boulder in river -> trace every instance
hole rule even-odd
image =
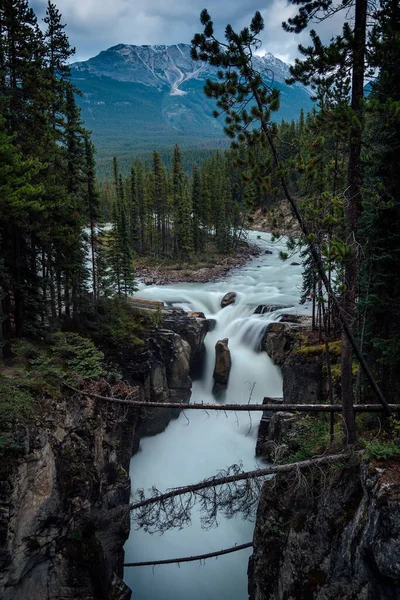
[[[231,368],[231,355],[230,351],[228,347],[228,338],[217,341],[215,348],[216,355],[215,366],[214,370],[213,377],[216,383],[224,385],[228,385],[229,376]]]
[[[227,306],[235,303],[236,301],[237,296],[236,292],[230,292],[226,294],[225,295],[221,301],[221,308],[223,308],[227,307]]]
[[[275,305],[261,304],[256,307],[253,314],[261,314],[275,312],[273,311],[289,308],[287,305]]]
[[[287,323],[273,322],[268,325],[261,341],[260,348],[261,351],[266,351],[274,363],[281,366],[284,362],[292,345],[293,337],[290,327]]]

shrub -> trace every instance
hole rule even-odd
[[[116,347],[122,344],[143,344],[143,334],[149,330],[154,324],[150,315],[135,311],[122,299],[115,298],[99,301],[95,309],[82,316],[80,324],[80,328],[87,332],[89,336],[99,343]]]
[[[21,424],[25,424],[31,420],[34,415],[34,400],[32,395],[28,390],[20,388],[6,381],[2,378],[0,381],[0,457],[8,450],[20,450],[22,446],[21,442],[18,438],[18,428]]]
[[[380,460],[386,460],[395,456],[400,455],[400,446],[393,440],[382,441],[378,440],[373,441],[365,443],[366,449],[366,454],[367,458],[374,458]]]
[[[68,370],[84,379],[97,378],[103,374],[103,366],[104,354],[96,348],[93,342],[89,339],[68,331],[67,333],[58,333],[54,335],[54,344],[51,348],[54,357],[62,362],[66,366]]]
[[[290,440],[290,447],[297,448],[294,453],[290,457],[290,462],[294,462],[307,460],[324,451],[328,445],[329,441],[329,422],[324,419],[307,416],[301,418],[294,427],[293,433]]]

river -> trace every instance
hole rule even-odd
[[[257,234],[253,232],[248,236],[261,247],[261,255],[249,261],[246,265],[231,272],[224,280],[207,284],[195,284],[185,283],[166,286],[141,287],[138,296],[180,306],[189,311],[203,311],[207,317],[217,320],[215,329],[206,336],[206,364],[202,378],[193,383],[192,402],[215,402],[212,393],[215,344],[218,339],[228,338],[232,357],[232,368],[225,400],[230,403],[262,402],[265,396],[282,396],[282,381],[280,371],[266,354],[257,352],[261,337],[269,321],[279,320],[279,314],[289,309],[279,310],[261,315],[254,315],[254,309],[260,304],[291,306],[290,312],[307,312],[307,308],[299,305],[302,267],[291,262],[301,263],[297,255],[284,262],[279,258],[279,250],[285,250],[284,241],[272,242],[270,234]],[[241,462],[246,470],[256,468],[257,460],[254,453],[260,414],[253,413],[252,424],[247,413],[213,413],[208,416],[201,411],[191,411],[187,417],[183,413],[159,435],[141,440],[139,452],[132,458],[130,470],[133,496],[138,487],[147,491],[153,484],[160,490],[198,482],[235,463]],[[133,591],[133,600],[245,600],[247,596],[247,563],[252,549],[247,549],[225,556],[207,560],[204,564],[190,563],[152,567],[125,568],[124,580]],[[131,534],[125,546],[125,562],[154,560],[197,555],[252,541],[254,523],[237,516],[231,519],[218,517],[218,527],[208,530],[202,530],[198,513],[193,511],[192,525],[186,528],[170,530],[161,536],[136,530],[133,522]],[[235,291],[238,296],[235,304],[220,310],[220,302],[225,293]]]

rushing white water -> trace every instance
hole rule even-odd
[[[308,310],[298,304],[301,284],[301,266],[291,265],[292,261],[300,262],[297,256],[285,263],[280,260],[278,252],[284,248],[284,243],[272,243],[269,235],[263,234],[259,240],[254,232],[249,237],[261,246],[263,254],[233,272],[223,281],[207,284],[184,284],[156,287],[144,287],[138,292],[139,296],[181,306],[186,310],[204,312],[206,316],[216,320],[216,328],[206,336],[206,363],[203,378],[193,384],[192,402],[214,402],[211,392],[216,340],[228,337],[232,360],[232,367],[225,400],[230,403],[261,402],[264,396],[281,396],[282,384],[280,372],[267,355],[256,351],[266,326],[288,308],[261,315],[254,315],[254,309],[260,304],[291,306],[290,312],[304,312]],[[253,413],[252,424],[247,414],[212,414],[208,416],[200,411],[192,411],[188,417],[182,414],[161,435],[141,440],[140,452],[131,459],[132,491],[142,487],[147,491],[153,484],[160,490],[197,482],[213,475],[220,469],[241,461],[245,469],[254,469],[257,463],[254,453],[260,415]],[[125,581],[132,588],[134,600],[244,600],[247,596],[247,564],[251,549],[206,561],[204,565],[197,563],[151,567],[125,568]],[[172,530],[161,536],[133,529],[125,547],[125,562],[156,560],[201,554],[226,548],[252,540],[254,524],[238,516],[229,520],[221,517],[217,528],[207,531],[201,529],[199,515],[194,511],[191,527],[180,530]],[[228,291],[234,291],[239,295],[234,305],[220,309],[220,300]],[[265,254],[265,250],[272,250],[273,254]]]

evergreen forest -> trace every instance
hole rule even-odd
[[[157,150],[121,167],[116,156],[106,177],[97,178],[94,146],[75,102],[79,92],[71,82],[69,62],[73,55],[59,9],[49,0],[45,20],[41,27],[27,0],[1,0],[0,5],[0,239],[1,350],[4,360],[12,356],[12,340],[26,336],[41,338],[44,332],[74,323],[112,298],[124,299],[136,291],[135,266],[136,260],[169,260],[190,264],[212,251],[218,256],[236,252],[242,244],[256,208],[268,213],[274,235],[288,234],[288,247],[282,261],[300,247],[304,260],[303,301],[312,300],[315,328],[338,331],[344,326],[341,369],[343,402],[347,406],[349,441],[356,439],[352,411],[356,372],[358,400],[375,395],[386,403],[397,397],[400,337],[398,269],[400,244],[399,236],[400,10],[397,2],[380,0],[367,24],[367,0],[356,0],[354,29],[347,22],[326,46],[313,30],[309,47],[300,46],[302,56],[291,69],[292,80],[306,84],[313,93],[315,108],[295,121],[274,123],[272,117],[279,107],[279,90],[269,88],[252,68],[251,54],[260,47],[259,36],[264,26],[260,13],[256,13],[249,27],[236,34],[228,25],[224,46],[215,39],[211,18],[205,10],[200,17],[205,32],[194,35],[191,57],[219,67],[218,81],[208,81],[204,92],[215,101],[215,117],[225,117],[225,133],[232,141],[231,149],[184,154],[177,144],[165,161]],[[330,3],[301,1],[298,14],[283,25],[293,35],[302,31],[313,18],[330,19]],[[353,365],[360,355],[369,366],[367,372]]]

